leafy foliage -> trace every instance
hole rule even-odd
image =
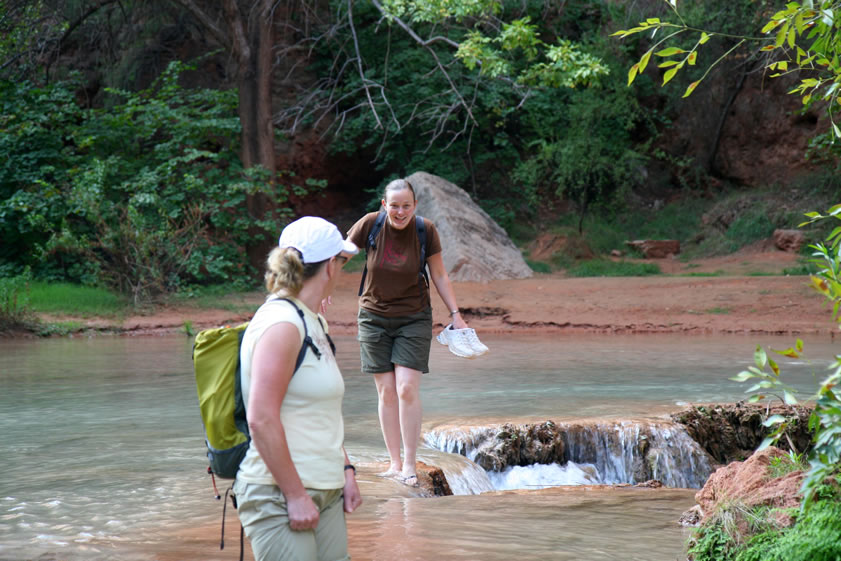
[[[807,509],[814,497],[817,490],[827,479],[841,472],[841,398],[835,389],[841,381],[841,354],[829,368],[830,373],[821,383],[814,397],[815,406],[809,421],[809,428],[814,434],[814,444],[809,456],[809,468],[803,483],[803,508]],[[826,296],[833,306],[833,318],[841,324],[839,309],[841,302],[841,279],[838,274],[841,269],[841,226],[834,229],[827,238],[828,246],[822,243],[812,246],[815,250],[813,262],[821,269],[811,277],[814,288]],[[738,374],[733,380],[741,382],[750,380],[756,382],[746,392],[751,393],[750,402],[756,402],[773,395],[791,407],[799,402],[795,391],[780,378],[780,368],[760,345],[755,352],[755,365]],[[760,449],[774,443],[785,434],[785,429],[792,420],[782,415],[773,415],[764,421],[765,426],[775,427],[761,445]],[[810,220],[806,224],[827,219],[841,219],[841,205],[835,205],[824,215],[817,212],[806,213]],[[803,351],[803,342],[798,338],[794,347],[774,352],[784,356],[800,358]]]
[[[174,62],[149,89],[137,93],[109,89],[114,101],[109,108],[86,110],[75,104],[72,81],[38,88],[30,83],[1,82],[0,147],[8,156],[0,166],[0,234],[5,241],[0,251],[0,266],[31,266],[36,276],[93,283],[104,282],[139,301],[174,289],[186,282],[208,283],[234,279],[249,279],[250,273],[242,248],[253,239],[254,227],[275,230],[284,218],[284,209],[259,217],[246,212],[246,196],[262,193],[281,205],[287,195],[285,187],[270,184],[260,170],[243,170],[236,152],[239,129],[234,91],[185,90],[178,85],[178,75],[187,66]]]
[[[738,40],[729,50],[707,67],[702,76],[688,85],[682,97],[688,97],[716,65],[743,44],[751,43],[758,53],[768,53],[765,63],[766,69],[772,78],[804,70],[799,85],[789,93],[799,95],[806,106],[817,100],[825,101],[835,136],[841,138],[841,128],[834,121],[832,114],[841,93],[841,65],[838,60],[841,53],[841,2],[834,0],[807,0],[803,2],[787,2],[785,8],[772,14],[760,31],[765,37],[750,36],[750,29],[733,37]],[[689,26],[678,8],[676,0],[664,0],[672,12],[669,20],[653,17],[640,22],[634,27],[613,33],[623,38],[643,33],[655,36],[659,31],[663,36],[655,42],[628,71],[629,86],[645,69],[654,56],[666,60],[657,66],[665,70],[663,74],[664,86],[680,71],[695,65],[702,46],[721,32]],[[681,48],[672,44],[686,34],[697,38],[690,48]]]
[[[27,274],[11,277],[0,277],[0,331],[28,326],[32,321],[32,311],[29,301],[28,283],[31,275]]]
[[[819,500],[805,513],[797,521],[794,527],[786,531],[770,530],[752,537],[733,559],[739,561],[831,561],[841,557],[841,502],[835,491],[827,489],[824,500]]]

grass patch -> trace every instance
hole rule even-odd
[[[725,315],[730,313],[732,311],[728,308],[722,307],[714,307],[705,310],[705,313],[712,314],[721,315]]]
[[[675,276],[683,277],[719,277],[724,275],[724,270],[717,270],[712,272],[694,272],[682,273]]]
[[[772,235],[775,227],[762,204],[759,204],[746,210],[743,214],[739,216],[730,224],[725,233],[725,238],[727,239],[730,251],[735,251],[754,242],[768,238]]]
[[[29,285],[29,301],[31,308],[34,312],[71,315],[84,317],[93,316],[100,316],[113,317],[123,315],[130,307],[129,301],[124,297],[107,289],[63,283],[36,281],[31,281]]]
[[[808,263],[804,263],[794,267],[783,268],[782,273],[783,275],[792,276],[805,276],[812,275],[818,272],[818,268],[814,264]]]
[[[658,265],[650,263],[640,263],[624,261],[616,261],[597,259],[582,262],[574,266],[567,270],[567,275],[573,277],[619,277],[642,276],[649,276],[661,274],[661,271]]]
[[[74,321],[61,321],[63,322],[45,323],[39,324],[32,329],[41,337],[62,336],[67,336],[74,333],[78,333],[84,330],[86,326],[80,322]]]
[[[549,264],[541,261],[534,261],[529,259],[525,259],[526,263],[534,272],[539,273],[551,273],[552,269]]]
[[[802,453],[790,452],[787,455],[774,457],[770,459],[768,469],[768,475],[770,479],[775,479],[796,471],[803,471],[809,468],[806,455]]]
[[[210,286],[195,286],[186,288],[168,297],[168,302],[183,305],[193,306],[200,309],[221,309],[236,313],[256,310],[254,303],[247,299],[258,288],[246,289],[239,286],[227,285],[212,285]]]

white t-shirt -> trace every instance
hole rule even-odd
[[[293,463],[305,488],[326,490],[342,488],[344,484],[344,470],[342,401],[344,392],[344,382],[324,331],[317,316],[299,300],[291,298],[304,313],[309,335],[321,353],[320,359],[309,347],[300,368],[292,376],[279,412]],[[244,401],[247,405],[250,392],[252,357],[256,344],[269,327],[279,323],[287,322],[296,325],[303,343],[304,331],[300,316],[290,303],[272,296],[258,309],[244,333],[241,349],[241,381]],[[237,479],[250,483],[263,484],[277,484],[252,442],[240,466]]]

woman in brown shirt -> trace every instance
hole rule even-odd
[[[361,248],[366,248],[366,272],[359,300],[358,334],[363,372],[373,374],[378,394],[378,414],[385,443],[390,459],[389,470],[382,475],[397,477],[406,485],[417,486],[416,455],[420,437],[422,409],[419,393],[421,374],[428,372],[428,360],[432,335],[432,318],[429,288],[422,274],[420,243],[415,215],[417,201],[413,186],[403,178],[389,183],[385,188],[382,204],[385,220],[375,238],[375,246],[368,247],[368,238],[380,213],[372,212],[363,217],[348,231],[348,239]],[[440,238],[434,223],[422,218],[426,236],[426,258],[431,280],[449,311],[454,329],[468,328],[458,309],[454,292],[442,259]],[[404,454],[401,459],[401,440]]]

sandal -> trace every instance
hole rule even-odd
[[[419,483],[417,475],[410,475],[408,476],[404,476],[398,477],[398,481],[407,486],[415,488],[419,488]]]

